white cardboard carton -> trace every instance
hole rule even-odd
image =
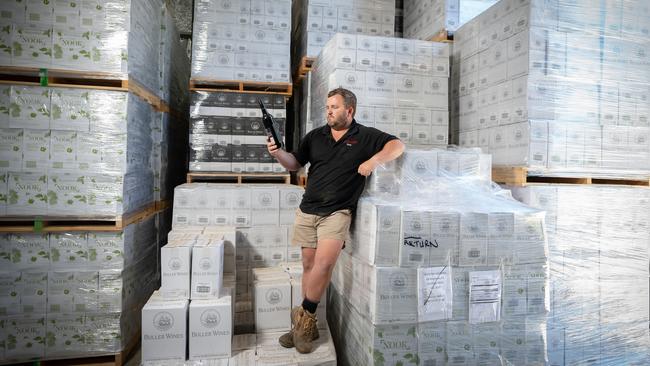
[[[291,286],[289,280],[283,280],[279,281],[259,281],[254,283],[255,319],[256,332],[277,331],[289,331],[291,327],[290,319],[291,299]]]
[[[189,360],[217,358],[226,358],[231,357],[233,330],[232,313],[232,298],[229,296],[224,296],[218,299],[212,299],[192,300],[189,309]]]
[[[150,301],[142,308],[142,361],[177,360],[184,361],[186,357],[188,300],[171,300],[169,301]]]
[[[223,240],[212,242],[202,245],[198,244],[192,247],[191,288],[191,298],[194,299],[210,297],[216,297],[220,294],[223,280],[224,244]]]
[[[190,278],[191,254],[192,248],[191,244],[185,243],[170,243],[161,248],[161,291],[165,296],[173,294],[187,298],[190,296]]]

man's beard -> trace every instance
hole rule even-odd
[[[345,116],[340,116],[337,118],[332,119],[334,120],[327,120],[327,124],[333,129],[338,131],[341,130],[345,129],[347,126],[347,121]]]

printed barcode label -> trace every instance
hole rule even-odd
[[[196,291],[198,293],[209,293],[210,291],[210,286],[205,286],[206,285],[202,286],[197,286]]]

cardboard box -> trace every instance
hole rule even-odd
[[[172,300],[168,301],[149,301],[142,309],[142,362],[168,360],[177,360],[184,361],[186,357],[187,332],[188,300]]]
[[[191,271],[192,247],[191,243],[170,243],[161,248],[161,292],[166,296],[181,296],[185,298],[189,298],[191,294],[190,271]]]
[[[455,212],[431,212],[431,239],[435,245],[429,249],[429,265],[434,266],[438,266],[448,264],[454,266],[458,265],[460,226],[460,214]]]
[[[480,265],[485,265],[487,261],[488,223],[488,214],[473,212],[461,213],[460,221],[459,265],[463,266]]]
[[[214,299],[192,300],[189,307],[189,359],[193,360],[231,357],[232,353],[233,322],[232,316],[233,312],[232,305],[232,298],[229,296],[224,296],[218,299]]]
[[[201,245],[197,244],[192,247],[191,286],[191,298],[194,299],[206,298],[219,296],[223,282],[224,264],[224,243],[221,239],[220,241],[212,241]]]
[[[255,314],[255,328],[258,333],[272,331],[289,331],[291,327],[290,319],[291,299],[291,286],[288,280],[283,280],[279,281],[256,281],[253,286],[254,288]]]
[[[429,256],[430,248],[434,247],[434,242],[431,236],[431,212],[427,211],[403,211],[401,217],[401,230],[400,237],[402,238],[399,249],[399,261],[400,267],[417,267],[429,264]]]

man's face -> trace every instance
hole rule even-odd
[[[352,107],[346,109],[344,105],[344,98],[340,95],[335,95],[328,98],[326,107],[327,111],[327,122],[330,127],[335,130],[342,130],[348,128],[352,120],[352,115],[353,111]]]

